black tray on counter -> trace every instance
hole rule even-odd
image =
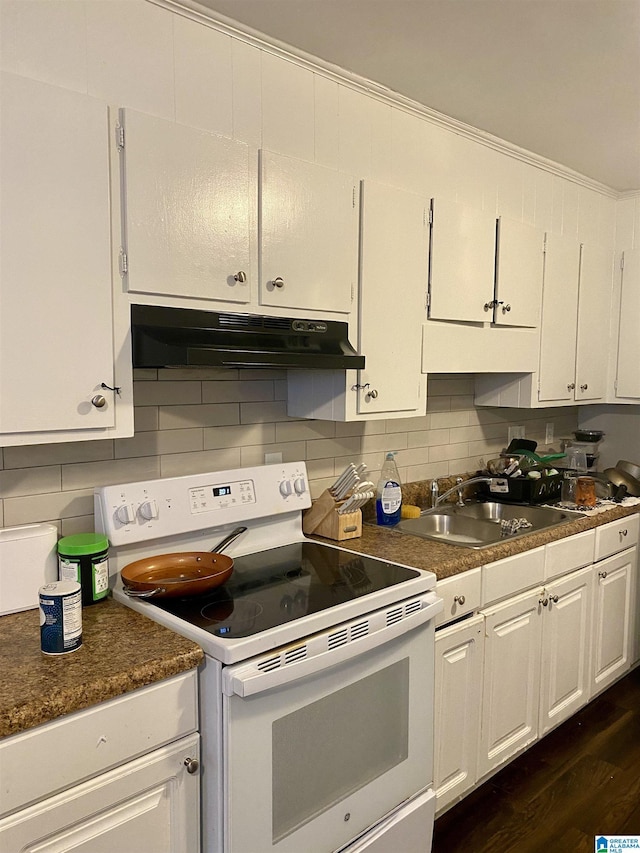
[[[491,491],[490,483],[481,483],[478,489],[478,496],[485,500],[493,500],[513,503],[532,504],[552,502],[560,499],[564,475],[560,473],[543,477],[536,479],[532,479],[525,476],[515,478],[505,477],[495,477],[501,484],[505,484],[504,491]]]

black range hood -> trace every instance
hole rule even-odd
[[[213,366],[259,368],[306,369],[363,369],[366,359],[354,350],[348,339],[348,323],[337,321],[284,318],[135,304],[131,306],[133,367],[164,367]]]

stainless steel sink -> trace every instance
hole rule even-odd
[[[395,529],[408,534],[469,548],[481,549],[521,536],[562,525],[584,516],[583,514],[546,507],[523,505],[504,504],[496,502],[471,502],[462,507],[450,504],[424,511],[419,518],[401,520]],[[525,518],[532,525],[509,534],[503,531],[501,521]]]

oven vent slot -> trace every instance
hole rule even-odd
[[[405,608],[405,612],[407,616],[409,616],[421,610],[422,608],[422,603],[420,599],[416,599],[406,603]]]
[[[257,668],[264,672],[270,672],[280,668],[281,664],[281,656],[277,654],[277,656],[261,661],[257,663]]]
[[[284,665],[297,662],[306,658],[307,656],[307,646],[303,645],[289,650],[285,652],[284,657]]]
[[[415,599],[387,611],[386,618],[387,626],[398,623],[404,619],[409,617],[422,609],[422,603],[420,599]]]
[[[369,622],[365,620],[364,622],[351,626],[351,640],[356,640],[369,634]]]
[[[327,645],[329,650],[336,648],[343,645],[347,644],[348,640],[348,628],[344,628],[340,630],[332,633],[328,636],[328,640]]]

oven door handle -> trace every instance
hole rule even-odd
[[[283,652],[272,655],[263,655],[249,662],[223,668],[222,687],[224,695],[246,697],[256,695],[318,673],[379,647],[428,622],[443,610],[443,601],[432,592],[419,597],[421,608],[411,610],[394,622],[382,625],[370,633],[346,640],[344,644],[333,647],[328,643],[328,639],[341,633],[348,637],[350,624],[359,626],[370,618],[356,620],[311,638],[309,645],[313,645],[312,653],[307,657],[307,643],[303,641],[298,645],[287,646]],[[379,611],[382,619],[389,613],[398,613],[402,604]],[[323,639],[327,639],[327,647],[316,650]]]

